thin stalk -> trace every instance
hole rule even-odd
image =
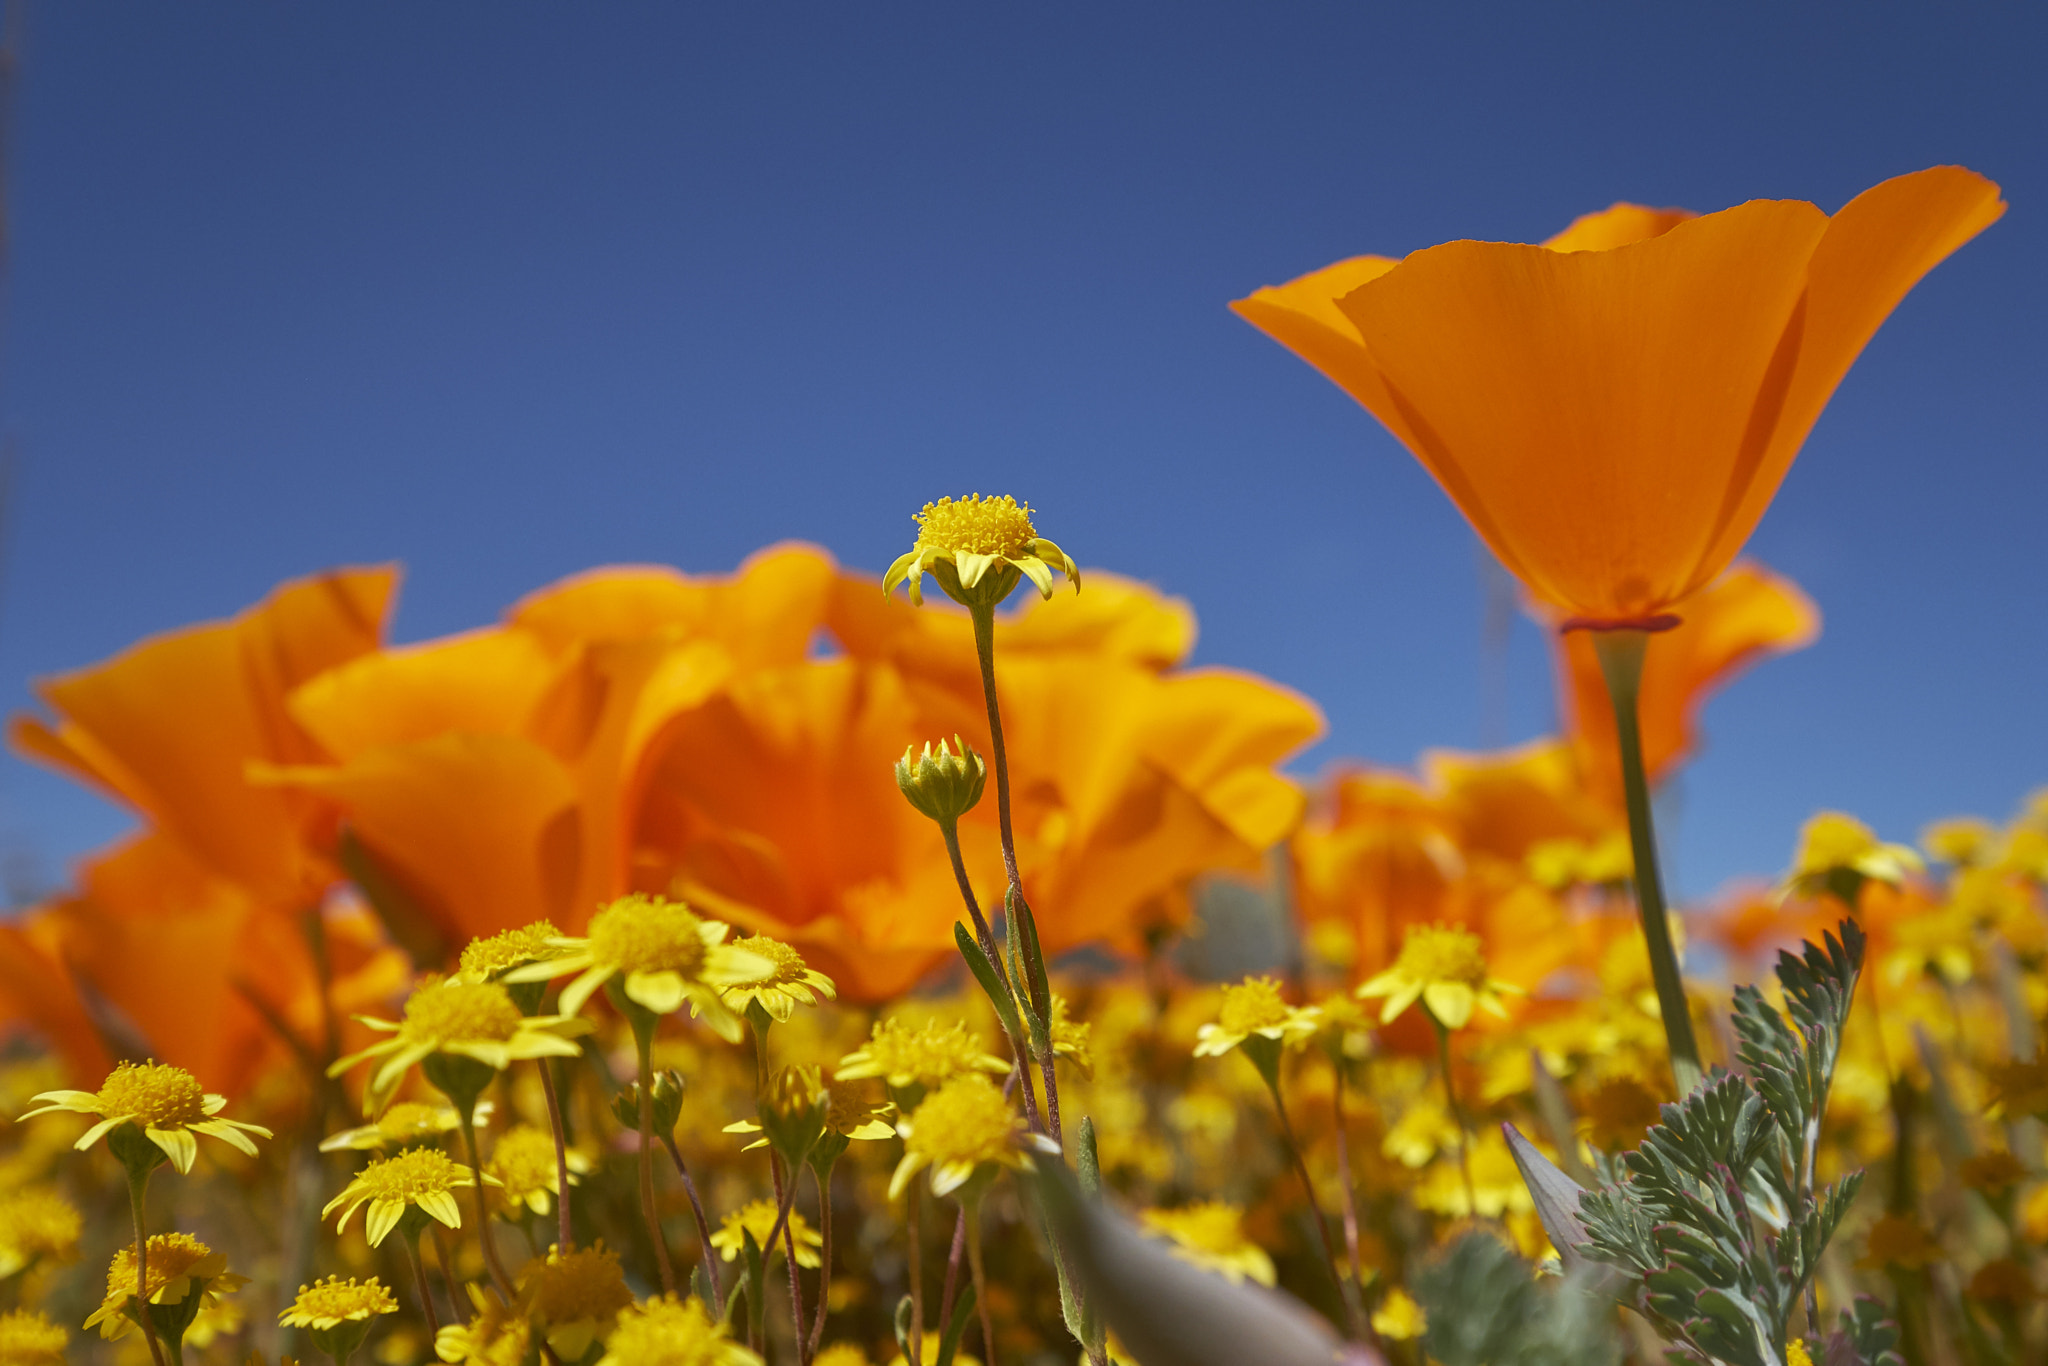
[[[439,1317],[434,1303],[425,1269],[425,1262],[420,1250],[417,1232],[404,1232],[402,1240],[415,1280],[415,1289],[421,1304],[424,1317],[428,1325],[430,1336],[437,1335],[440,1327]]]
[[[144,1205],[149,1175],[147,1169],[138,1173],[131,1166],[128,1176],[135,1240],[137,1279],[137,1316],[147,1341],[155,1366],[166,1366],[166,1357],[150,1314],[147,1287],[147,1238],[145,1230]]]
[[[491,1236],[490,1216],[473,1116],[475,1097],[471,1096],[456,1105],[472,1176],[478,1224],[477,1234],[487,1269],[502,1303],[510,1304],[512,1300],[511,1281],[501,1264]]]
[[[939,822],[959,889],[974,924],[978,943],[995,971],[999,983],[1006,989],[1016,991],[1006,970],[1004,956],[998,952],[991,929],[980,908],[965,867],[958,838],[957,822]],[[1024,1109],[1027,1121],[1035,1131],[1042,1128],[1035,1099],[1027,1076],[1023,1088]],[[1020,1076],[1028,1066],[1028,1046],[1025,1040],[1010,1036],[1008,1026],[1003,1024]]]
[[[1327,1273],[1339,1289],[1352,1339],[1365,1342],[1365,1320],[1356,1285],[1340,1274],[1327,1220],[1324,1216],[1292,1124],[1285,1106],[1276,1074],[1266,1078],[1281,1130],[1283,1140],[1303,1188],[1310,1215],[1318,1235],[1318,1244]]]
[[[1471,1139],[1468,1122],[1456,1093],[1449,1042],[1450,1032],[1425,1005],[1423,1009],[1429,1018],[1437,1039],[1439,1066],[1448,1109],[1458,1130],[1458,1156],[1468,1218],[1477,1218],[1476,1194],[1470,1166]]]
[[[672,1159],[685,1190],[700,1237],[700,1256],[714,1300],[722,1311],[724,1301],[717,1268],[719,1260],[711,1244],[711,1232],[705,1210],[694,1182],[688,1171],[679,1149],[672,1136],[664,1135],[660,1137]]]
[[[980,1234],[979,1203],[977,1198],[969,1201],[963,1208],[968,1256],[982,1339],[982,1355],[985,1366],[997,1366],[985,1277]]]
[[[676,1288],[675,1276],[656,1208],[653,1178],[653,1071],[651,1063],[652,1031],[635,1028],[638,1059],[639,1103],[638,1124],[640,1147],[638,1157],[640,1195],[643,1217],[655,1250],[664,1292],[673,1295]]]
[[[558,1244],[564,1256],[574,1247],[573,1226],[570,1199],[570,1175],[567,1159],[567,1146],[562,1107],[559,1102],[550,1060],[544,1057],[535,1060],[541,1076],[544,1096],[553,1136],[558,1180],[557,1198]]]
[[[820,1346],[829,1308],[829,1296],[834,1254],[833,1212],[830,1185],[831,1166],[827,1165],[822,1173],[813,1166],[812,1171],[819,1199],[821,1245],[817,1308],[809,1335],[808,1346],[811,1356],[815,1358]]]
[[[913,1180],[905,1193],[909,1251],[908,1273],[911,1302],[911,1322],[907,1346],[908,1366],[923,1366],[922,1357],[924,1334],[924,1321],[921,1265],[922,1257],[920,1183]]]
[[[796,1346],[799,1366],[808,1366],[807,1339],[799,1269],[797,1263],[793,1232],[787,1214],[793,1207],[798,1183],[795,1172],[791,1171],[786,1182],[780,1156],[770,1150],[771,1172],[778,1204],[782,1211],[778,1219],[783,1240],[791,1306],[793,1336]],[[764,1257],[772,1253],[774,1235],[771,1234],[769,1246],[763,1249]]]
[[[1332,1059],[1335,1076],[1333,1095],[1333,1111],[1338,1169],[1342,1198],[1342,1217],[1350,1278],[1355,1285],[1360,1278],[1360,1251],[1359,1226],[1348,1151],[1348,1127],[1344,1102],[1345,1075],[1341,1057],[1333,1055]]]
[[[1670,930],[1661,878],[1640,734],[1638,698],[1649,631],[1631,628],[1593,631],[1593,643],[1615,716],[1640,918],[1679,1094],[1689,1094],[1702,1076],[1702,1064]]]
[[[962,1205],[959,1212],[949,1254],[940,1307],[939,1321],[942,1332],[950,1328],[957,1294],[958,1280],[967,1238],[968,1217],[966,1207]]]
[[[436,1220],[431,1225],[440,1274],[449,1299],[453,1316],[467,1322],[474,1318],[474,1305],[465,1305],[466,1296],[462,1292],[455,1261],[455,1256],[447,1229]]]

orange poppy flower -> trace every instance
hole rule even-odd
[[[16,748],[132,806],[212,870],[238,883],[265,904],[292,907],[309,904],[332,877],[321,810],[302,795],[249,783],[248,764],[308,762],[320,752],[285,712],[289,691],[323,671],[377,647],[397,576],[395,568],[346,569],[286,583],[237,618],[152,637],[99,666],[43,681],[37,691],[61,718],[54,727],[30,716],[16,717],[10,731]]]
[[[1830,217],[1806,201],[1755,201],[1702,217],[1623,204],[1584,219],[1544,245],[1454,241],[1395,260],[1360,256],[1235,302],[1235,310],[1343,386],[1418,457],[1508,568],[1539,598],[1575,617],[1617,624],[1661,614],[1717,579],[1747,540],[1828,398],[1877,327],[1921,276],[2004,212],[1997,185],[1960,167],[1940,167],[1882,182]]]
[[[1617,827],[1617,818],[1587,791],[1570,748],[1560,740],[1545,738],[1505,751],[1475,754],[1432,750],[1422,756],[1422,773],[1452,831],[1457,846],[1468,860],[1498,860],[1521,870],[1532,848],[1545,841],[1570,840],[1590,844]]]
[[[1820,612],[1793,581],[1753,563],[1738,563],[1714,585],[1677,605],[1678,627],[1649,636],[1637,704],[1647,780],[1654,785],[1694,750],[1696,714],[1708,696],[1760,658],[1802,649],[1819,637]],[[1618,810],[1622,799],[1622,780],[1615,717],[1589,632],[1552,634],[1559,689],[1570,743],[1587,783]]]

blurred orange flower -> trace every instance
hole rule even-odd
[[[1638,702],[1644,762],[1650,784],[1655,784],[1691,754],[1696,744],[1694,720],[1707,697],[1759,659],[1804,648],[1818,638],[1821,615],[1808,597],[1791,580],[1753,563],[1738,563],[1716,583],[1676,606],[1680,625],[1648,637]],[[1622,779],[1614,713],[1589,632],[1551,633],[1567,733],[1578,764],[1592,790],[1620,810]]]
[[[2004,212],[1997,185],[1961,167],[1939,167],[1880,183],[1830,217],[1806,201],[1754,201],[1703,217],[1624,204],[1582,219],[1543,246],[1456,240],[1397,260],[1356,257],[1234,303],[1237,312],[1323,371],[1384,423],[1432,473],[1505,565],[1542,600],[1572,615],[1604,622],[1635,621],[1665,612],[1718,578],[1747,540],[1828,398],[1874,331],[1919,278]]]

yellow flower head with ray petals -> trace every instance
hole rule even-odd
[[[501,1189],[491,1192],[493,1208],[515,1217],[524,1212],[545,1216],[553,1207],[553,1199],[559,1195],[560,1175],[552,1130],[522,1123],[506,1128],[497,1138],[484,1165],[486,1174],[497,1181]],[[590,1168],[590,1160],[572,1148],[564,1152],[572,1187]]]
[[[540,981],[574,974],[574,979],[560,991],[560,1010],[573,1016],[597,989],[615,981],[628,1004],[657,1016],[673,1013],[687,1002],[695,1015],[731,1042],[741,1038],[741,1020],[719,999],[721,989],[770,977],[779,970],[776,962],[743,946],[726,943],[730,925],[700,917],[679,901],[636,893],[615,900],[592,918],[585,938],[556,940],[563,956],[514,969],[501,979],[509,983]]]
[[[437,1148],[414,1148],[371,1161],[321,1212],[322,1220],[339,1210],[336,1234],[344,1232],[355,1210],[367,1203],[366,1236],[370,1246],[378,1246],[413,1208],[451,1228],[461,1227],[460,1208],[453,1191],[475,1185],[470,1172]],[[486,1173],[485,1184],[495,1186],[497,1181]]]
[[[0,1279],[8,1278],[40,1262],[69,1262],[76,1259],[83,1221],[77,1208],[59,1192],[44,1186],[25,1186],[0,1196]]]
[[[1386,998],[1380,1017],[1382,1024],[1391,1022],[1419,999],[1435,1021],[1446,1029],[1459,1029],[1468,1024],[1476,1007],[1505,1019],[1502,993],[1520,993],[1520,988],[1489,978],[1483,944],[1477,935],[1456,925],[1411,926],[1395,965],[1360,986],[1355,993],[1360,999]]]
[[[665,1294],[625,1310],[606,1343],[606,1349],[596,1366],[763,1366],[761,1356],[729,1339],[725,1325],[711,1317],[697,1297],[681,1300]]]
[[[920,531],[914,547],[891,565],[884,578],[884,594],[907,581],[912,602],[920,605],[922,575],[929,571],[948,595],[969,608],[992,608],[1006,598],[1022,578],[1029,578],[1045,599],[1052,597],[1055,573],[1064,573],[1078,592],[1081,582],[1077,567],[1060,547],[1036,533],[1030,508],[1007,495],[986,497],[975,493],[959,499],[947,497],[926,505],[915,517]]]
[[[1194,1051],[1196,1057],[1221,1056],[1242,1044],[1247,1038],[1256,1037],[1287,1047],[1298,1047],[1315,1034],[1321,1020],[1318,1008],[1290,1006],[1281,996],[1278,982],[1269,976],[1248,976],[1240,984],[1224,987],[1218,1020],[1200,1026]]]
[[[564,1362],[580,1361],[594,1343],[611,1331],[621,1312],[633,1305],[633,1294],[626,1284],[617,1253],[599,1244],[589,1248],[573,1248],[565,1253],[558,1244],[550,1247],[545,1258],[532,1261],[520,1274],[520,1286],[526,1303],[552,1351]]]
[[[965,1024],[957,1021],[947,1026],[932,1021],[919,1028],[894,1017],[877,1022],[866,1045],[842,1058],[836,1077],[842,1082],[880,1077],[893,1087],[934,1086],[972,1070],[1005,1076],[1011,1069],[1010,1063],[986,1051]]]
[[[758,1002],[774,1021],[786,1024],[798,1005],[817,1005],[823,1000],[836,999],[836,986],[828,976],[810,967],[795,947],[765,936],[753,935],[734,941],[733,947],[761,956],[773,965],[772,971],[724,987],[719,995],[726,1006],[744,1016],[750,1004]]]
[[[888,1195],[896,1199],[920,1171],[930,1167],[932,1194],[942,1197],[956,1191],[981,1172],[1000,1167],[1024,1168],[1030,1164],[1024,1148],[1033,1144],[1051,1150],[1051,1139],[1030,1135],[1023,1122],[999,1087],[983,1073],[967,1072],[935,1089],[898,1128],[905,1140],[905,1154],[892,1175]]]
[[[1276,1283],[1276,1268],[1269,1254],[1249,1239],[1243,1228],[1243,1213],[1235,1206],[1216,1201],[1204,1201],[1177,1209],[1150,1209],[1140,1213],[1140,1225],[1171,1240],[1175,1256],[1238,1283],[1248,1279],[1269,1287]]]
[[[418,1144],[436,1142],[444,1135],[455,1132],[461,1127],[459,1114],[452,1106],[427,1102],[406,1101],[390,1104],[372,1123],[341,1131],[323,1139],[319,1146],[322,1152],[349,1150],[389,1151]],[[478,1102],[473,1112],[473,1122],[478,1128],[487,1123],[494,1109],[493,1103],[486,1100]]]
[[[381,1114],[410,1068],[435,1056],[465,1059],[501,1072],[515,1060],[577,1056],[581,1049],[570,1040],[591,1030],[591,1023],[570,1014],[531,1016],[524,1015],[501,983],[457,979],[428,979],[406,1000],[402,1021],[394,1022],[358,1015],[358,1021],[392,1036],[330,1065],[327,1075],[338,1076],[369,1060],[379,1063],[365,1091],[365,1113]]]
[[[783,1246],[783,1235],[777,1232],[774,1247],[765,1246],[766,1240],[775,1229],[779,1207],[772,1199],[755,1199],[723,1219],[719,1230],[710,1237],[711,1246],[718,1249],[724,1262],[734,1262],[744,1250],[744,1235],[750,1234],[765,1256],[771,1256]],[[799,1212],[792,1209],[784,1224],[795,1249],[799,1268],[816,1268],[821,1265],[822,1234],[808,1223]]]
[[[230,1292],[247,1283],[248,1278],[227,1272],[227,1255],[184,1233],[171,1232],[148,1237],[145,1288],[148,1303],[158,1305],[180,1304],[196,1291],[202,1296],[200,1308],[214,1304],[218,1294]],[[128,1245],[117,1251],[109,1263],[106,1294],[100,1307],[83,1323],[86,1328],[98,1327],[102,1338],[119,1339],[134,1329],[134,1322],[125,1311],[137,1292],[137,1271],[134,1246]]]
[[[327,1330],[346,1322],[364,1321],[375,1315],[395,1313],[399,1307],[390,1290],[373,1276],[366,1281],[330,1277],[300,1287],[293,1304],[279,1315],[280,1326]]]
[[[63,1354],[68,1338],[67,1331],[38,1311],[16,1310],[0,1316],[0,1366],[63,1366]]]
[[[257,1151],[248,1134],[271,1138],[271,1131],[261,1126],[216,1117],[227,1103],[222,1095],[204,1093],[196,1077],[181,1068],[149,1062],[139,1064],[123,1062],[108,1075],[97,1093],[71,1090],[46,1091],[32,1098],[44,1106],[23,1115],[22,1119],[58,1111],[100,1115],[101,1119],[79,1138],[74,1146],[82,1151],[124,1124],[133,1124],[183,1175],[190,1172],[197,1154],[196,1133],[219,1138],[252,1157]]]

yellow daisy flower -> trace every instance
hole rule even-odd
[[[1875,880],[1898,886],[1909,873],[1925,868],[1919,854],[1908,846],[1881,842],[1867,825],[1843,813],[1830,811],[1816,814],[1802,826],[1799,848],[1786,882],[1786,893],[1811,896],[1829,892],[1853,908],[1864,881]]]
[[[812,1366],[872,1366],[865,1351],[856,1344],[845,1342],[839,1342],[825,1345],[812,1360]]]
[[[550,1247],[545,1258],[533,1260],[520,1274],[520,1287],[526,1303],[552,1352],[563,1362],[581,1361],[593,1343],[610,1334],[621,1312],[633,1305],[633,1294],[626,1284],[617,1253],[599,1245],[563,1252],[558,1244]]]
[[[484,1166],[486,1174],[497,1182],[500,1188],[491,1192],[493,1207],[509,1217],[516,1217],[523,1211],[546,1216],[559,1192],[559,1174],[552,1130],[524,1123],[512,1126],[499,1135]],[[566,1151],[571,1186],[580,1184],[580,1176],[590,1171],[590,1160],[572,1148]]]
[[[468,1287],[474,1313],[468,1322],[441,1326],[434,1340],[435,1357],[451,1366],[466,1363],[470,1366],[525,1366],[531,1341],[531,1329],[522,1304],[515,1301],[511,1306],[473,1284]]]
[[[355,1210],[367,1203],[366,1238],[375,1247],[415,1208],[449,1228],[461,1227],[461,1213],[453,1191],[475,1185],[470,1172],[438,1148],[414,1148],[371,1161],[321,1212],[322,1220],[339,1210],[336,1234],[344,1232]],[[486,1174],[486,1185],[498,1184]]]
[[[842,1059],[836,1074],[841,1082],[880,1077],[891,1087],[934,1086],[971,1071],[1007,1076],[1012,1064],[984,1050],[976,1037],[962,1021],[943,1026],[933,1021],[917,1029],[897,1018],[877,1021],[866,1044]]]
[[[560,991],[560,1009],[573,1016],[594,992],[616,978],[625,1000],[657,1016],[674,1012],[688,1001],[694,1014],[731,1042],[741,1038],[740,1020],[718,997],[723,988],[773,976],[779,965],[758,953],[726,942],[729,925],[699,917],[682,902],[635,893],[616,900],[592,918],[585,939],[557,939],[562,956],[511,970],[502,979],[509,983],[541,981],[574,974],[576,978]]]
[[[1297,1047],[1315,1034],[1321,1017],[1317,1008],[1289,1006],[1281,996],[1278,982],[1269,976],[1247,977],[1240,984],[1224,987],[1218,1021],[1203,1024],[1197,1031],[1196,1057],[1221,1056],[1254,1036],[1288,1047]]]
[[[771,971],[724,987],[719,994],[725,1005],[743,1017],[751,1004],[757,1003],[778,1023],[788,1022],[798,1005],[817,1005],[822,1000],[836,999],[836,987],[828,976],[809,967],[796,948],[766,936],[754,935],[734,941],[733,947],[759,955],[774,965]]]
[[[1464,1028],[1476,1007],[1505,1019],[1506,1011],[1500,995],[1505,992],[1520,993],[1520,988],[1488,978],[1482,940],[1475,934],[1456,925],[1411,926],[1396,963],[1355,990],[1359,999],[1386,998],[1380,1017],[1381,1024],[1389,1023],[1420,999],[1435,1021],[1448,1029]]]
[[[540,920],[519,928],[472,940],[461,952],[457,972],[462,980],[474,982],[495,980],[510,969],[560,956],[562,935],[550,921]]]
[[[0,1315],[0,1366],[64,1366],[63,1352],[69,1339],[65,1328],[52,1322],[43,1313],[27,1310],[16,1310]]]
[[[76,1259],[82,1226],[80,1212],[67,1198],[47,1186],[26,1186],[0,1196],[0,1279],[11,1277],[41,1262],[65,1263]]]
[[[469,982],[459,979],[428,979],[406,1001],[403,1020],[394,1022],[358,1015],[359,1022],[392,1036],[333,1063],[327,1075],[338,1076],[369,1060],[379,1063],[365,1091],[365,1113],[380,1114],[411,1067],[436,1057],[467,1060],[501,1072],[514,1061],[554,1056],[577,1057],[581,1048],[570,1040],[591,1030],[591,1023],[574,1015],[526,1016],[503,985],[495,982]]]
[[[150,1305],[182,1304],[194,1292],[202,1296],[201,1308],[215,1303],[217,1295],[230,1292],[247,1283],[248,1278],[227,1272],[227,1256],[184,1233],[174,1232],[150,1236],[147,1241],[145,1296]],[[134,1248],[131,1244],[117,1251],[108,1267],[105,1296],[100,1307],[83,1323],[85,1328],[97,1327],[103,1339],[119,1339],[136,1327],[125,1311],[137,1292],[138,1282]]]
[[[626,1310],[606,1342],[606,1350],[596,1366],[763,1366],[762,1357],[729,1338],[724,1324],[712,1319],[699,1299],[662,1295]]]
[[[397,1312],[399,1306],[390,1291],[373,1276],[366,1281],[331,1277],[300,1287],[293,1304],[279,1315],[279,1326],[307,1329],[315,1345],[330,1355],[339,1366],[344,1366],[352,1352],[360,1345],[374,1317]]]
[[[318,1148],[324,1152],[348,1150],[389,1151],[418,1144],[435,1142],[460,1128],[460,1116],[453,1106],[428,1102],[403,1101],[391,1104],[371,1123],[338,1132],[322,1140]],[[476,1127],[485,1127],[495,1109],[492,1101],[479,1100],[471,1113]]]
[[[74,1146],[81,1151],[124,1124],[133,1124],[182,1174],[189,1173],[198,1153],[195,1133],[217,1137],[252,1157],[257,1151],[248,1134],[271,1138],[271,1131],[261,1126],[216,1117],[226,1104],[223,1095],[204,1093],[197,1079],[186,1070],[153,1062],[120,1064],[107,1076],[98,1092],[60,1090],[41,1092],[32,1099],[45,1105],[20,1117],[24,1119],[58,1111],[98,1115],[102,1118],[78,1139]]]
[[[1242,1210],[1221,1201],[1206,1201],[1175,1209],[1147,1209],[1138,1216],[1142,1226],[1169,1238],[1175,1255],[1192,1264],[1217,1273],[1234,1283],[1250,1280],[1269,1287],[1276,1283],[1276,1268],[1269,1254],[1248,1238],[1244,1232]]]
[[[905,1140],[905,1154],[894,1171],[888,1190],[889,1199],[898,1198],[918,1172],[931,1167],[930,1185],[934,1195],[943,1197],[957,1190],[983,1170],[998,1167],[1024,1168],[1030,1164],[1024,1150],[1028,1145],[1058,1151],[1049,1138],[1030,1134],[1021,1116],[1014,1111],[999,1087],[980,1072],[966,1072],[943,1084],[926,1097],[909,1118],[898,1123],[898,1130]]]
[[[1075,563],[1054,543],[1037,535],[1030,508],[1007,495],[986,497],[973,493],[961,499],[947,497],[926,505],[915,517],[920,531],[914,547],[891,565],[884,578],[885,595],[907,580],[911,602],[921,604],[922,575],[929,571],[948,595],[968,607],[992,607],[1005,599],[1022,578],[1029,578],[1045,599],[1052,597],[1055,572],[1064,573],[1078,592],[1081,580]]]
[[[1372,1313],[1370,1322],[1373,1329],[1382,1339],[1405,1341],[1421,1337],[1427,1328],[1427,1316],[1419,1304],[1404,1290],[1397,1287],[1389,1291],[1379,1308]]]
[[[1086,1078],[1092,1079],[1094,1074],[1094,1060],[1091,1048],[1091,1024],[1071,1019],[1069,1003],[1055,992],[1051,1000],[1051,1017],[1049,1023],[1049,1038],[1055,1056],[1065,1060]]]
[[[765,1241],[775,1228],[778,1211],[778,1204],[770,1199],[756,1199],[724,1218],[719,1229],[710,1239],[711,1246],[719,1250],[724,1261],[733,1262],[744,1251],[744,1234],[751,1233],[757,1246],[762,1246],[764,1254],[771,1256],[783,1243],[778,1234],[775,1248],[764,1247]],[[810,1226],[800,1213],[792,1209],[786,1221],[786,1227],[792,1237],[798,1267],[808,1269],[821,1265],[822,1234]]]

